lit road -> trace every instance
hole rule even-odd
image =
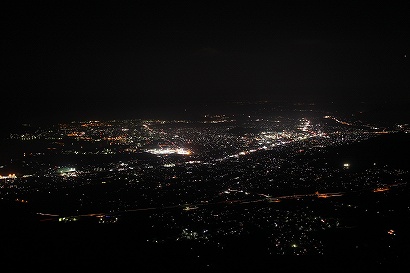
[[[281,196],[272,197],[268,195],[264,194],[255,194],[261,197],[258,199],[242,199],[226,200],[214,202],[203,201],[199,203],[189,204],[184,204],[174,205],[162,207],[152,207],[131,209],[122,211],[103,213],[96,213],[84,214],[72,216],[65,216],[66,218],[75,217],[102,217],[106,215],[114,215],[126,213],[131,212],[146,211],[155,210],[163,210],[181,208],[187,211],[190,210],[198,209],[201,207],[215,205],[236,205],[256,203],[263,202],[275,203],[284,200],[298,200],[304,198],[310,197],[323,198],[327,198],[343,196],[346,192],[337,192],[321,193],[315,192],[317,193],[304,194],[300,194]],[[399,186],[405,183],[398,183],[380,188],[373,189],[370,191],[375,193],[380,192],[384,192],[389,191],[390,187]],[[43,216],[48,216],[51,218],[44,219],[41,221],[56,221],[61,216],[53,214],[41,213],[36,214]],[[229,190],[227,194],[231,192],[238,192],[235,190]],[[348,193],[354,193],[353,191]]]

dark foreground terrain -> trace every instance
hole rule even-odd
[[[147,240],[148,228],[131,215],[127,223],[105,224],[83,221],[69,223],[49,222],[41,222],[39,218],[27,210],[23,204],[1,202],[1,210],[3,219],[1,227],[0,250],[3,264],[9,264],[15,271],[28,270],[109,270],[133,272],[150,272],[170,270],[204,272],[231,271],[235,272],[291,270],[317,270],[322,271],[352,270],[363,268],[368,270],[379,269],[389,272],[394,269],[404,270],[409,264],[409,255],[408,248],[410,241],[408,233],[410,227],[408,207],[410,198],[407,187],[399,195],[392,193],[367,200],[383,207],[404,205],[407,209],[400,209],[393,213],[381,215],[356,212],[341,211],[340,215],[344,215],[344,223],[352,226],[326,231],[319,235],[325,246],[324,255],[268,255],[260,250],[265,244],[263,236],[256,234],[239,237],[226,242],[226,248],[223,250],[189,241],[157,244]],[[394,228],[394,234],[389,234],[389,230]],[[358,198],[358,196],[344,198]]]

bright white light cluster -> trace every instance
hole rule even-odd
[[[164,155],[171,154],[189,155],[191,154],[191,151],[183,148],[160,148],[158,149],[151,149],[145,150],[148,152],[154,154]]]

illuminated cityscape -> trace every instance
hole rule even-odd
[[[97,230],[103,226],[130,226],[141,232],[140,239],[151,247],[189,247],[198,254],[196,259],[206,267],[218,265],[217,259],[232,252],[244,240],[250,240],[259,258],[279,255],[324,257],[341,254],[338,246],[331,234],[354,228],[359,233],[364,224],[352,216],[387,219],[398,214],[410,215],[410,207],[391,207],[389,199],[408,194],[409,169],[404,165],[395,165],[381,155],[361,160],[355,146],[397,138],[408,139],[409,127],[395,124],[380,129],[375,125],[363,124],[353,119],[343,122],[343,117],[331,118],[322,111],[311,111],[307,114],[296,109],[293,114],[269,115],[245,115],[207,114],[196,120],[137,119],[131,120],[84,121],[54,124],[42,128],[26,125],[20,133],[12,132],[6,141],[18,148],[19,153],[11,152],[12,159],[1,166],[0,194],[2,201],[24,203],[42,225],[56,223],[60,225],[88,223]],[[405,232],[399,224],[394,222],[372,228],[384,234],[374,239],[380,253],[398,243],[391,237]],[[359,255],[375,251],[366,240],[350,239],[343,244],[351,253]],[[384,259],[401,258],[400,253]]]
[[[336,1],[321,3],[306,1],[235,2],[171,1],[160,3],[149,1],[8,1],[2,8],[2,74],[0,104],[0,255],[2,271],[41,272],[45,270],[105,272],[237,272],[374,271],[405,271],[410,265],[410,164],[410,85],[408,8],[404,1],[377,5],[363,1]]]

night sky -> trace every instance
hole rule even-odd
[[[15,0],[2,7],[2,64],[5,70],[2,74],[1,87],[2,122],[31,122],[37,120],[120,118],[134,118],[149,112],[160,112],[169,109],[193,108],[199,104],[230,101],[281,100],[308,101],[325,101],[334,100],[347,102],[369,100],[409,100],[410,74],[409,64],[410,26],[407,22],[408,9],[393,2],[377,4],[364,1],[329,1],[318,4],[311,1],[282,1],[288,4],[258,5],[254,2],[229,4],[193,1],[185,4],[144,1],[129,1],[134,4],[94,1],[53,1],[58,3],[35,1],[22,4]]]

